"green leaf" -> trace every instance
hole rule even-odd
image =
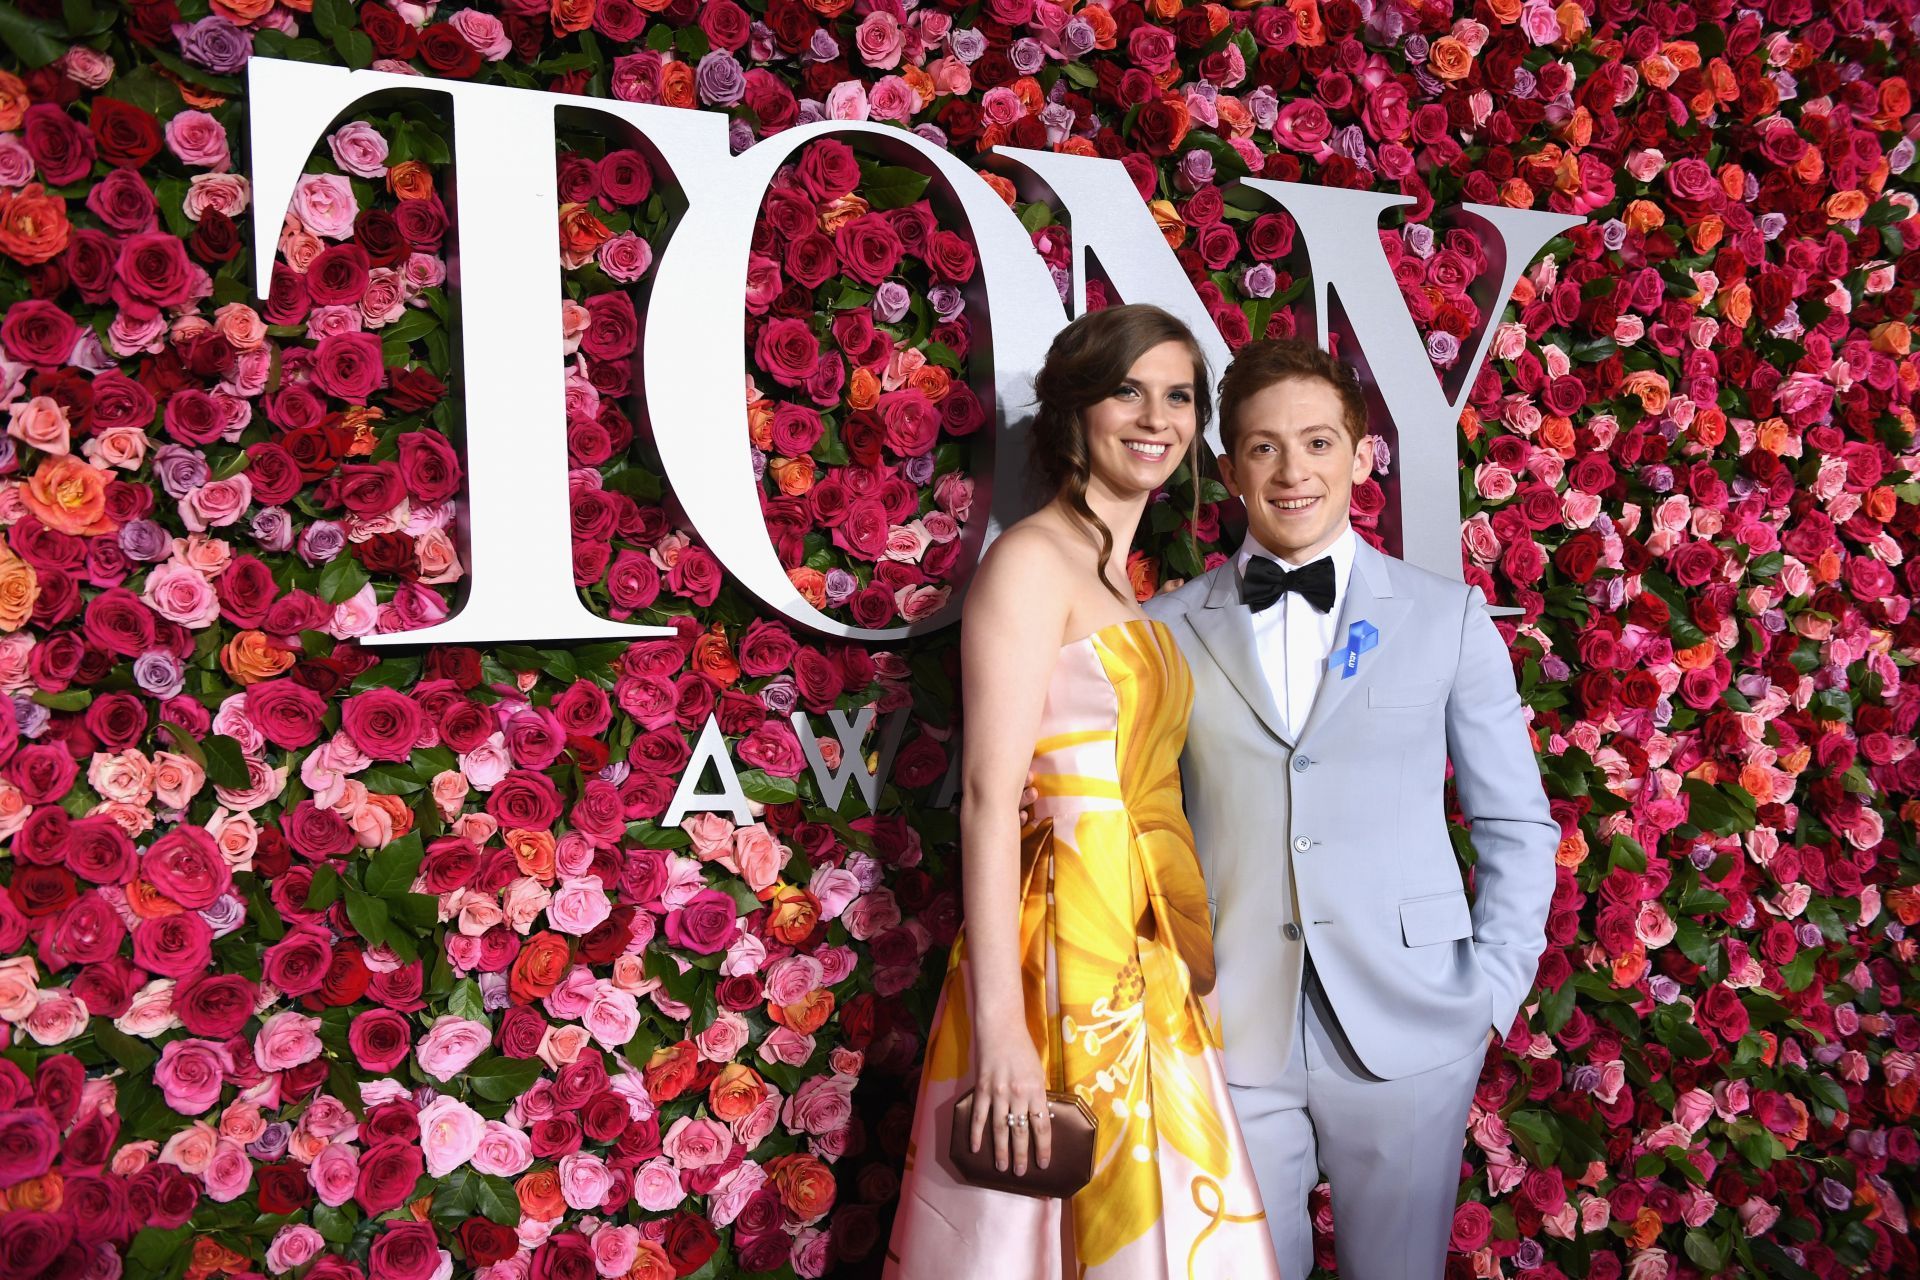
[[[930,182],[930,176],[905,166],[875,165],[870,167],[863,166],[863,176],[858,192],[874,210],[887,210],[905,207],[920,199]]]
[[[51,23],[30,17],[12,4],[0,5],[0,39],[26,67],[33,68],[45,67],[65,54],[66,44],[61,31]]]
[[[495,1175],[480,1175],[474,1185],[476,1209],[485,1217],[503,1226],[514,1227],[520,1224],[521,1214],[515,1189],[505,1178]]]
[[[471,979],[464,979],[455,985],[448,998],[447,1008],[449,1012],[472,1021],[488,1021],[488,1015],[478,983]]]
[[[380,330],[379,334],[383,342],[401,341],[408,342],[421,337],[433,330],[441,327],[441,321],[430,309],[409,309],[406,314]]]
[[[357,888],[350,881],[343,884],[347,916],[355,931],[371,946],[388,940],[391,932],[389,910],[385,901],[370,895]]]
[[[248,787],[250,779],[242,747],[235,739],[220,734],[209,734],[200,741],[205,755],[208,778],[217,785],[242,791]]]
[[[368,577],[357,561],[350,555],[343,552],[321,569],[317,584],[318,594],[329,603],[338,605],[353,597],[368,581]]]
[[[505,1102],[518,1097],[530,1088],[539,1075],[542,1064],[538,1058],[522,1059],[493,1056],[474,1063],[461,1074],[479,1096],[490,1101]]]
[[[316,911],[323,910],[338,900],[343,883],[339,875],[330,864],[322,863],[315,867],[304,906],[308,909]]]
[[[169,1271],[176,1260],[184,1259],[193,1233],[191,1224],[169,1229],[150,1227],[140,1230],[135,1236],[126,1256],[128,1260],[139,1264],[139,1274],[158,1276]]]
[[[356,28],[356,17],[352,0],[313,0],[311,13],[319,34],[330,41],[336,41],[342,33]]]
[[[784,803],[793,801],[798,795],[797,782],[793,779],[770,775],[761,770],[755,769],[740,772],[739,777],[744,794],[751,800],[764,804]]]
[[[1780,969],[1782,981],[1789,991],[1796,993],[1805,989],[1816,975],[1819,952],[1813,949],[1804,949],[1797,953],[1794,958]]]
[[[84,710],[91,704],[93,696],[91,691],[86,689],[69,689],[60,691],[36,690],[31,696],[31,700],[35,703],[53,710],[70,712]]]
[[[1726,1250],[1702,1229],[1688,1230],[1684,1238],[1684,1249],[1688,1257],[1710,1275],[1717,1274],[1724,1268],[1726,1261]]]
[[[1681,786],[1690,799],[1688,821],[1702,830],[1722,835],[1740,833],[1753,829],[1757,822],[1754,799],[1743,789],[1734,786],[1718,787],[1696,778],[1684,778]]]
[[[130,1073],[143,1072],[157,1060],[159,1054],[144,1042],[119,1030],[108,1018],[95,1018],[92,1033],[96,1044],[105,1051],[121,1066]]]
[[[373,855],[363,875],[363,881],[366,892],[381,898],[391,898],[409,893],[424,854],[419,838],[414,834],[394,841]]]
[[[357,1216],[350,1202],[338,1207],[318,1202],[311,1212],[313,1226],[324,1239],[334,1245],[345,1246],[351,1243],[355,1234]]]
[[[1054,222],[1053,214],[1051,208],[1043,202],[1037,201],[1021,208],[1018,217],[1021,224],[1030,234],[1038,231]]]

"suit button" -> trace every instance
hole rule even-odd
[[[1307,851],[1311,844],[1310,839],[1304,836],[1300,836],[1295,839],[1293,843],[1294,849],[1299,852],[1303,852]]]
[[[1311,762],[1306,756],[1296,756],[1293,763],[1293,767],[1296,772],[1305,772],[1309,767]]]
[[[1283,926],[1283,934],[1288,941],[1298,941],[1301,936],[1301,929],[1296,923],[1288,922]]]

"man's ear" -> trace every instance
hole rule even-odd
[[[1239,500],[1243,496],[1238,485],[1231,456],[1226,453],[1216,453],[1213,458],[1221,481],[1231,497]]]
[[[1362,437],[1356,448],[1354,466],[1353,482],[1357,484],[1363,481],[1374,472],[1374,451],[1373,436],[1369,434]]]

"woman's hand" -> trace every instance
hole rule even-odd
[[[1011,1165],[1016,1175],[1025,1175],[1031,1155],[1041,1169],[1049,1166],[1051,1155],[1051,1134],[1044,1071],[1023,1019],[1017,1025],[1001,1028],[982,1027],[975,1043],[975,1100],[972,1115],[971,1150],[979,1151],[986,1130],[991,1129],[996,1169],[1004,1172]],[[1009,1117],[1025,1117],[1023,1123],[1009,1124]]]

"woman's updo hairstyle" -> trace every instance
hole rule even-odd
[[[1100,550],[1098,564],[1102,582],[1117,599],[1128,599],[1107,576],[1107,564],[1113,550],[1112,533],[1085,501],[1091,466],[1081,414],[1119,389],[1135,362],[1148,351],[1168,341],[1185,345],[1194,365],[1195,435],[1186,456],[1190,461],[1212,418],[1212,381],[1205,357],[1189,328],[1166,310],[1148,304],[1124,304],[1088,312],[1058,333],[1034,382],[1038,410],[1031,426],[1028,467],[1046,497],[1063,496],[1070,510],[1096,535]]]

